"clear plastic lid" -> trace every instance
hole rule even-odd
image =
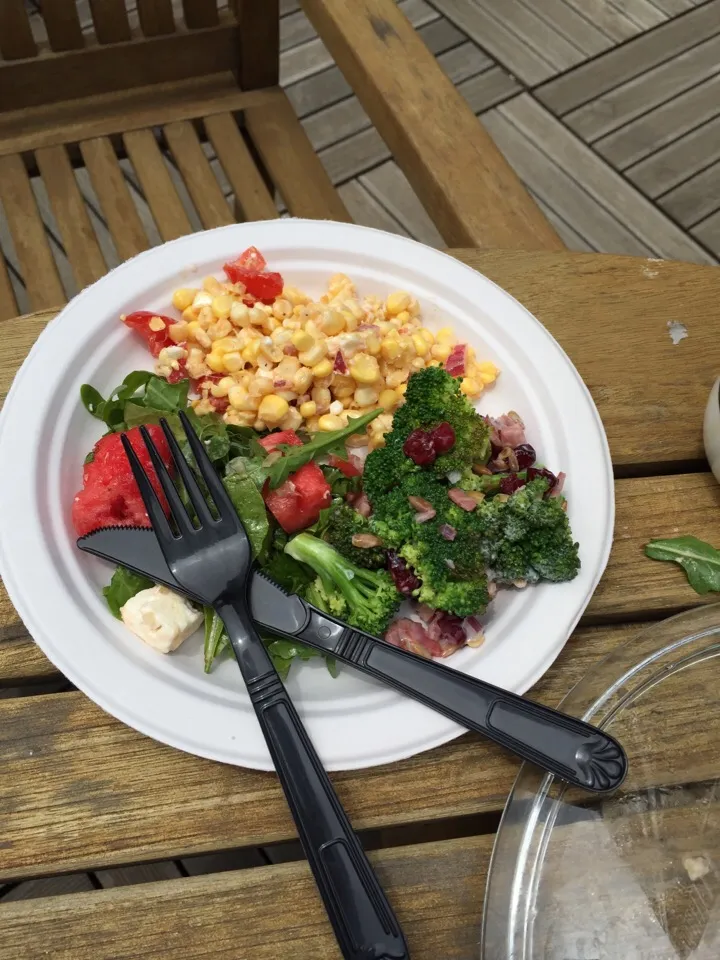
[[[561,708],[608,730],[625,746],[629,760],[629,776],[617,794],[604,798],[590,797],[525,764],[509,798],[495,845],[486,892],[482,950],[482,960],[720,960],[720,605],[711,605],[644,628],[593,669],[568,695]]]

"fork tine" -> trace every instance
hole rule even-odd
[[[121,433],[121,441],[139,489],[152,526],[160,542],[174,538],[173,534],[158,497],[150,481],[131,444],[125,435]]]
[[[204,495],[196,479],[194,474],[189,466],[171,429],[165,418],[162,418],[160,424],[170,448],[176,468],[182,480],[191,503],[199,519],[201,525],[206,525],[214,521]]]
[[[180,411],[179,417],[198,466],[214,502],[221,517],[235,514],[230,498],[207,454],[203,444],[195,432],[187,416],[184,411]]]
[[[169,503],[171,514],[181,534],[187,535],[193,532],[194,528],[187,511],[164,463],[160,456],[147,428],[143,425],[140,430],[144,442],[149,454],[159,481]]]

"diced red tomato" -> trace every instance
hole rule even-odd
[[[125,525],[144,526],[151,525],[121,441],[121,434],[109,434],[99,440],[93,451],[93,460],[83,468],[83,488],[74,499],[72,509],[72,523],[79,537],[101,527]],[[163,508],[167,510],[167,504],[140,432],[139,426],[125,432],[160,498]],[[156,425],[149,425],[148,430],[166,466],[171,466],[170,450],[160,427]]]
[[[363,473],[355,464],[348,460],[345,460],[332,454],[328,459],[329,465],[341,471],[346,477],[351,478],[359,476]]]
[[[275,490],[265,489],[264,496],[266,505],[287,533],[293,533],[305,528],[316,522],[322,509],[330,505],[331,499],[330,487],[325,479],[321,469],[316,463],[310,462],[291,475],[289,479]]]
[[[302,441],[293,430],[285,430],[272,433],[260,439],[259,442],[268,452],[271,452],[281,445],[297,446],[302,445]]]
[[[231,283],[243,283],[250,298],[271,304],[282,291],[284,284],[282,276],[278,273],[265,270],[267,265],[265,259],[255,247],[250,247],[235,260],[229,262],[224,265],[225,272]]]
[[[163,315],[149,311],[136,311],[125,316],[123,322],[130,328],[137,332],[146,342],[153,356],[157,357],[162,349],[174,344],[168,334],[168,327],[174,324],[174,320]],[[150,328],[150,322],[156,316],[166,324],[162,330],[155,331]]]

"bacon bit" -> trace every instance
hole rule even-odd
[[[490,418],[489,423],[491,427],[491,442],[498,447],[503,448],[507,446],[514,448],[526,443],[524,424],[518,414],[513,411],[498,418]]]
[[[353,505],[356,511],[362,516],[366,518],[370,516],[372,512],[372,507],[365,493],[361,493],[355,500]]]
[[[375,535],[366,533],[361,533],[359,534],[354,534],[351,539],[352,546],[362,549],[367,549],[382,546],[382,540]]]
[[[452,502],[467,512],[472,512],[478,505],[477,501],[465,491],[455,486],[448,491],[448,495]]]
[[[467,344],[457,344],[452,350],[445,363],[445,369],[452,377],[461,377],[465,375],[466,368]]]
[[[475,464],[472,468],[473,472],[477,475],[483,476],[487,476],[492,475],[492,470],[488,466],[481,464]]]
[[[388,629],[385,636],[385,641],[390,644],[399,647],[424,658],[429,659],[434,655],[438,656],[442,654],[440,646],[435,642],[431,641],[425,628],[422,624],[408,618],[402,618],[393,622]]]
[[[467,641],[463,621],[460,617],[437,610],[435,616],[427,626],[427,631],[430,641],[435,643],[440,649],[440,656],[444,658],[452,654],[465,645]]]
[[[468,627],[476,633],[482,630],[482,624],[480,620],[475,616],[471,616],[466,618],[465,622]]]
[[[335,356],[334,361],[334,372],[344,375],[348,373],[347,365],[341,350],[338,350]]]
[[[283,354],[290,356],[297,356],[299,351],[293,344],[286,344],[283,348]]]
[[[420,512],[416,513],[414,518],[415,522],[419,523],[423,523],[428,521],[432,519],[436,516],[436,512],[433,508],[432,510]]]
[[[430,607],[425,604],[421,603],[417,605],[417,612],[421,619],[426,623],[430,621],[436,612]]]
[[[438,529],[441,536],[448,541],[454,541],[457,535],[457,530],[452,526],[448,524],[442,524]]]
[[[412,495],[408,497],[408,501],[415,511],[430,511],[434,509],[431,503],[422,497]]]
[[[273,386],[281,389],[287,387],[290,383],[284,379],[275,379],[273,382]]]

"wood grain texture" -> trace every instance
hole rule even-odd
[[[52,1],[43,3],[42,14],[51,48],[57,52],[81,49],[85,45],[75,0],[50,0]]]
[[[149,244],[138,213],[111,142],[106,136],[81,142],[80,147],[83,159],[119,256],[123,260],[129,259],[148,248]]]
[[[562,249],[562,243],[494,144],[420,40],[407,19],[390,0],[305,0],[304,8],[448,245],[496,246],[511,249]],[[404,63],[403,71],[394,68],[395,61]]]
[[[231,113],[220,113],[204,119],[205,130],[228,180],[233,189],[237,211],[240,218],[247,221],[273,219],[279,215],[273,199],[262,177],[238,128],[236,120]]]
[[[186,25],[191,29],[194,29],[215,26],[219,23],[217,0],[182,0],[182,6]]]
[[[154,37],[161,34],[169,34],[175,32],[175,24],[172,4],[172,0],[137,0],[137,7],[141,28],[145,37]]]
[[[238,111],[246,106],[263,104],[270,97],[265,91],[243,92],[238,90],[231,73],[226,72],[112,93],[76,99],[62,103],[0,113],[0,156],[29,151],[40,147],[62,144],[144,128],[221,112]]]
[[[18,306],[10,279],[6,262],[0,250],[0,321],[5,320],[18,315]],[[2,216],[1,212],[2,208],[0,206],[0,216]]]
[[[50,248],[44,227],[23,161],[19,156],[0,157],[0,197],[13,240],[16,253],[21,266],[30,302],[34,309],[39,310],[62,305],[67,299]]]
[[[191,223],[174,186],[152,130],[138,130],[124,134],[123,139],[128,156],[132,163],[162,237],[166,241],[191,233],[192,229]]]
[[[205,155],[194,127],[189,121],[181,121],[164,126],[163,131],[174,160],[180,172],[203,225],[207,229],[230,224],[235,222],[225,197]]]
[[[3,929],[0,945],[0,960],[27,960],[41,955],[51,941],[55,960],[107,960],[111,957],[129,957],[139,949],[144,960],[164,960],[170,954],[189,960],[337,960],[339,952],[308,869],[305,863],[295,863],[238,871],[52,899],[41,904],[19,903],[2,907]],[[369,855],[402,925],[414,960],[475,960],[480,929],[481,901],[493,838],[488,836],[395,848]],[[293,904],[291,923],[288,914],[278,917],[278,903]]]
[[[60,674],[52,664],[47,659],[36,644],[28,637],[18,637],[14,639],[2,639],[2,628],[0,628],[0,688],[8,686],[14,687],[51,678],[59,678]]]
[[[0,6],[0,53],[6,60],[11,60],[35,57],[37,53],[37,46],[33,37],[28,14],[23,0],[5,0]]]
[[[341,221],[349,221],[350,217],[316,154],[285,93],[278,89],[273,92],[273,99],[261,107],[249,107],[245,112],[245,120],[248,132],[269,174],[282,196],[292,216]]]
[[[90,86],[99,95],[159,83],[204,76],[232,69],[236,66],[238,27],[234,24],[224,24],[217,27],[150,38],[144,43],[134,41],[67,51],[51,56],[0,64],[0,111],[22,109],[60,101],[87,97]]]
[[[73,273],[80,288],[87,286],[107,273],[107,267],[90,220],[71,165],[65,147],[57,146],[39,149],[35,154],[38,165],[52,208]]]
[[[239,7],[240,31],[238,45],[238,79],[241,89],[248,90],[276,86],[279,81],[279,7],[278,0],[235,0]]]
[[[90,0],[90,5],[96,37],[101,44],[129,41],[131,37],[131,33],[125,0]]]

